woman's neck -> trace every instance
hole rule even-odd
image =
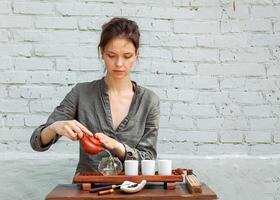
[[[106,92],[121,93],[131,91],[133,91],[133,88],[132,83],[130,79],[130,77],[128,77],[124,79],[117,79],[117,80],[112,78],[108,76],[105,76],[105,81],[107,85],[108,89],[108,91]]]

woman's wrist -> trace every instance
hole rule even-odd
[[[117,144],[115,148],[113,150],[116,155],[120,158],[123,159],[125,155],[125,148],[123,144],[119,142],[117,142]]]
[[[53,123],[46,128],[50,130],[49,131],[53,132],[55,136],[56,132],[55,127],[55,124],[56,122]]]
[[[41,133],[41,140],[42,144],[46,145],[47,144],[55,137],[56,133],[55,129],[53,128],[53,124],[50,125],[44,129],[43,130]]]
[[[114,152],[118,152],[122,151],[124,147],[123,144],[117,141],[114,149],[113,150]]]

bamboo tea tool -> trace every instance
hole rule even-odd
[[[98,195],[101,195],[110,194],[114,192],[114,189],[108,189],[110,190],[106,190],[100,191],[99,190]]]
[[[106,186],[100,187],[92,188],[88,191],[91,193],[93,193],[105,190],[115,189],[120,187],[122,185],[109,185],[111,186]]]
[[[202,191],[201,187],[201,183],[198,181],[197,177],[193,174],[192,170],[187,170],[187,175],[185,176],[186,180],[186,184],[189,191],[193,194],[197,193],[201,193]]]

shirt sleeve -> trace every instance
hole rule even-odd
[[[64,120],[68,120],[75,119],[78,98],[77,91],[77,84],[65,97],[62,101],[59,106],[56,107],[49,117],[46,123],[41,125],[37,128],[34,131],[30,139],[30,143],[32,148],[36,151],[44,151],[48,150],[51,146],[53,144],[57,142],[57,141],[61,136],[57,134],[56,135],[47,145],[43,145],[41,141],[41,134],[42,130],[50,125],[56,121]]]
[[[157,97],[155,102],[152,107],[149,113],[145,124],[145,128],[144,133],[138,144],[135,149],[126,144],[123,144],[125,148],[126,152],[125,153],[125,160],[155,160],[157,157],[157,153],[156,149],[158,133],[159,126],[160,108],[160,102],[158,97]]]

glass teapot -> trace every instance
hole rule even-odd
[[[121,162],[118,157],[114,157],[108,156],[110,157],[103,157],[99,163],[98,167],[98,171],[105,176],[113,175],[117,175],[121,173],[123,169],[122,163]]]

